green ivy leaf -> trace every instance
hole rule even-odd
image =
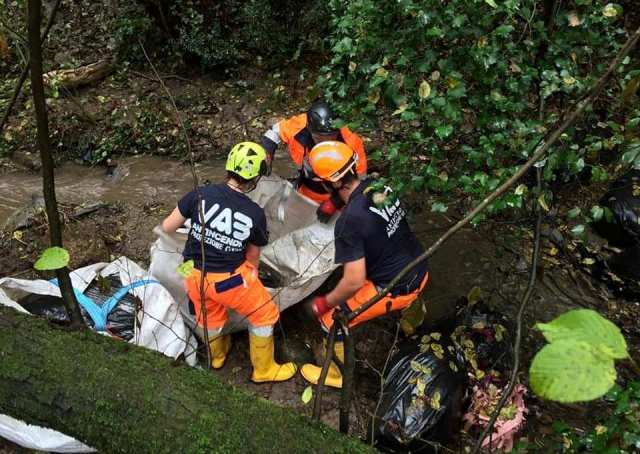
[[[34,265],[35,270],[55,270],[63,268],[68,265],[70,258],[68,251],[65,249],[57,246],[45,249]]]
[[[623,359],[628,357],[627,344],[618,327],[595,311],[588,309],[579,309],[564,313],[549,323],[536,323],[536,328],[540,329],[546,340],[551,343],[566,341],[586,342],[605,355],[613,359]]]
[[[584,225],[580,224],[575,226],[571,229],[571,233],[575,236],[579,236],[583,234],[584,232]]]
[[[441,139],[444,139],[450,135],[453,131],[453,126],[449,125],[444,125],[436,128],[435,131],[436,135]]]
[[[594,205],[596,206],[593,206],[590,213],[593,220],[593,221],[597,221],[601,219],[603,217],[604,213],[604,209],[598,205]]]
[[[564,340],[546,345],[537,353],[532,362],[529,373],[529,381],[534,392],[541,397],[563,403],[568,403],[592,400],[602,396],[615,384],[616,374],[613,360],[600,354],[587,342],[572,340]]]
[[[581,213],[581,209],[579,207],[575,207],[573,208],[567,212],[567,216],[569,219],[573,219],[575,218]]]
[[[496,4],[495,0],[485,0],[485,4],[486,3],[493,8],[497,8],[497,4]]]
[[[188,278],[192,272],[194,268],[194,262],[193,260],[189,260],[185,262],[184,262],[177,267],[176,270],[178,274],[184,278]]]
[[[447,206],[440,202],[436,202],[432,204],[431,208],[431,212],[442,213],[443,213],[447,212],[448,208]]]
[[[303,392],[301,396],[301,399],[304,404],[308,404],[311,400],[313,395],[313,390],[312,386],[307,386]]]

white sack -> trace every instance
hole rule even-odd
[[[273,175],[261,179],[257,187],[247,195],[265,210],[270,238],[269,244],[262,249],[260,260],[278,272],[284,278],[284,286],[276,289],[268,288],[281,311],[301,301],[315,291],[328,277],[335,268],[333,234],[335,219],[327,225],[317,221],[316,211],[318,204],[299,194],[288,181]],[[181,304],[183,314],[194,327],[195,320],[188,310],[188,299],[180,276],[175,269],[183,262],[182,253],[187,236],[188,229],[181,229],[174,235],[165,234],[159,226],[153,229],[158,238],[151,248],[151,262],[149,270],[150,275],[162,283],[171,293],[174,299]],[[230,310],[230,318],[225,327],[224,332],[232,332],[247,328],[247,321]]]

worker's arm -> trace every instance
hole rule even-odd
[[[261,144],[267,153],[267,161],[270,166],[278,146],[282,141],[282,138],[280,132],[280,122],[276,122],[263,136],[262,139]]]
[[[245,255],[246,260],[248,261],[257,268],[258,268],[259,264],[260,252],[261,252],[259,247],[253,244],[249,243],[248,243]]]
[[[331,292],[326,295],[327,302],[329,307],[333,307],[341,303],[346,301],[354,295],[358,290],[364,286],[366,279],[366,266],[365,257],[354,261],[345,263],[343,270],[343,276],[336,287]]]
[[[175,231],[183,225],[186,219],[181,213],[178,207],[176,207],[169,216],[164,219],[162,223],[162,228],[165,233],[175,233]]]

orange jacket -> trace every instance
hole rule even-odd
[[[330,196],[320,183],[305,177],[303,170],[303,166],[310,150],[316,145],[307,126],[307,114],[303,113],[287,119],[281,120],[265,133],[262,140],[262,145],[269,154],[273,155],[281,141],[287,144],[291,158],[300,170],[299,191],[317,202],[322,202]],[[359,175],[367,174],[367,161],[363,141],[357,134],[351,131],[346,127],[341,127],[336,140],[344,142],[356,152],[358,159],[356,170]]]

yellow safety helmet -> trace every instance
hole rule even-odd
[[[228,156],[225,168],[228,171],[233,172],[246,180],[250,180],[256,177],[267,174],[268,168],[266,158],[267,154],[264,148],[259,144],[252,142],[242,142],[235,145],[231,150]]]
[[[357,155],[349,146],[342,142],[334,141],[326,141],[315,145],[309,153],[309,163],[314,174],[319,178],[326,181],[335,182],[339,181],[343,176],[349,172],[354,172],[357,164]]]

